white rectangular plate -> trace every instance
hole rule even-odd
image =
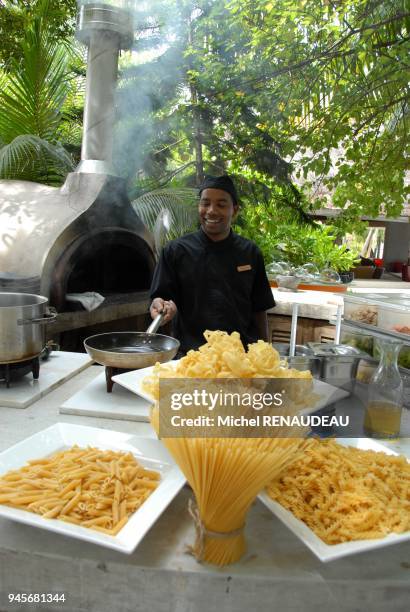
[[[154,366],[140,369],[113,376],[112,380],[121,385],[130,391],[138,395],[153,404],[154,398],[142,388],[142,380],[153,372]],[[175,367],[180,360],[175,360],[163,365],[170,365]]]
[[[265,491],[258,496],[261,501],[323,562],[335,560],[346,556],[363,552],[410,540],[410,530],[401,534],[390,534],[384,538],[368,540],[360,540],[331,545],[327,544],[320,538],[304,523],[295,517],[293,513],[286,509],[278,503],[272,500]],[[366,450],[372,450],[393,455],[398,455],[396,453],[384,445],[367,438],[341,438],[336,441],[345,446],[351,446]]]
[[[346,391],[319,380],[313,378],[313,392],[319,396],[315,404],[300,411],[302,414],[314,412],[322,408],[348,396],[350,394]],[[153,403],[153,397],[142,388],[142,381],[146,376],[151,374],[153,370],[153,366],[142,369],[131,371],[121,374],[113,376],[112,379],[130,391]],[[168,362],[171,366],[176,366],[179,360]]]
[[[133,515],[116,536],[112,536],[87,528],[54,519],[44,519],[39,515],[0,504],[0,516],[19,522],[110,548],[128,554],[132,553],[148,531],[184,485],[185,478],[165,448],[159,440],[140,438],[130,434],[83,426],[57,423],[0,453],[0,475],[23,466],[29,460],[46,457],[58,451],[69,448],[75,444],[81,447],[93,446],[103,450],[131,452],[144,467],[157,471],[162,475],[159,486]]]

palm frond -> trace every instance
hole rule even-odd
[[[22,62],[14,67],[2,80],[2,90],[0,94],[0,101],[3,111],[0,118],[0,132],[4,141],[9,142],[18,134],[35,134],[42,138],[51,139],[61,119],[60,113],[67,92],[66,75],[67,77],[66,58],[63,49],[47,39],[45,33],[37,32],[28,32],[22,45],[24,56]]]
[[[169,211],[169,229],[166,230],[161,237],[161,242],[166,242],[181,236],[185,233],[196,230],[198,217],[197,208],[198,197],[196,189],[184,188],[170,189],[160,189],[144,194],[133,201],[132,205],[135,211],[145,224],[151,231],[155,231],[157,221],[166,209]]]
[[[70,157],[65,150],[60,144],[53,144],[32,134],[18,135],[11,143],[4,144],[0,149],[0,178],[34,180],[42,180],[50,184],[61,182],[61,178],[65,176],[67,172],[73,170],[73,163]]]
[[[39,0],[36,14],[29,26],[22,34],[22,38],[20,42],[21,56],[19,60],[13,58],[8,66],[7,72],[0,72],[0,151],[0,176],[6,178],[17,178],[43,182],[50,184],[60,183],[65,174],[74,167],[71,158],[58,141],[60,127],[63,120],[63,105],[70,87],[69,49],[58,41],[47,26],[48,10],[50,6],[49,0]]]

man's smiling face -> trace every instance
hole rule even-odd
[[[238,206],[234,204],[231,195],[224,190],[212,188],[207,188],[202,191],[199,204],[199,215],[201,226],[203,230],[211,240],[217,241],[222,240],[229,235],[232,221],[235,217],[238,210]]]

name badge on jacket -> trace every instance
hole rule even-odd
[[[252,266],[249,264],[245,264],[247,265],[243,265],[237,266],[237,270],[238,272],[242,272],[252,270]]]

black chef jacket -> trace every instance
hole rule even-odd
[[[212,241],[201,228],[200,230],[168,243],[164,248],[155,271],[151,287],[151,299],[158,297],[175,302],[178,312],[174,325],[175,336],[180,340],[182,353],[197,348],[205,342],[203,334],[205,330],[222,330],[228,332],[238,331],[244,344],[255,342],[258,338],[258,331],[253,319],[253,313],[265,311],[275,305],[265,270],[262,254],[254,243],[232,232],[227,238],[221,241]]]

